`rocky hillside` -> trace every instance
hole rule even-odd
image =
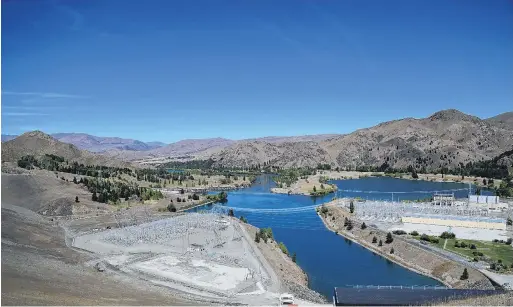
[[[230,145],[234,143],[235,141],[223,138],[211,138],[207,139],[192,139],[182,140],[154,150],[152,150],[150,154],[153,156],[177,156],[193,154],[200,152],[219,148],[223,148]]]
[[[352,168],[367,166],[380,166],[386,163],[393,168],[405,168],[412,164],[419,169],[437,169],[441,167],[453,167],[463,163],[490,159],[513,147],[513,130],[502,124],[492,120],[485,120],[454,110],[444,110],[422,119],[407,118],[383,123],[370,128],[358,130],[350,134],[330,138],[317,142],[272,143],[266,142],[249,142],[237,143],[211,155],[210,158],[216,161],[216,165],[244,167],[269,162],[273,165],[285,167],[306,166],[312,167],[322,163],[330,163],[333,167]]]
[[[486,121],[496,125],[502,126],[504,128],[508,129],[513,130],[513,112],[507,112],[490,118],[486,119]]]
[[[160,142],[144,142],[132,139],[127,139],[116,137],[100,137],[83,133],[56,133],[51,135],[52,137],[62,142],[74,145],[80,149],[87,150],[91,152],[104,152],[110,150],[137,151],[147,151],[165,146],[167,144]],[[6,142],[17,137],[17,135],[2,135],[2,142]]]
[[[32,155],[38,157],[47,154],[51,154],[60,156],[70,161],[76,161],[88,165],[96,165],[115,166],[122,167],[129,166],[129,164],[109,157],[92,153],[78,149],[75,145],[64,143],[40,131],[34,131],[32,132],[28,132],[16,138],[2,144],[2,162],[15,162],[23,156],[28,155]]]

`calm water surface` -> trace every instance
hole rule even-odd
[[[235,208],[234,212],[237,217],[244,215],[250,223],[260,228],[271,227],[276,240],[285,244],[291,253],[297,253],[297,263],[308,273],[310,287],[330,299],[334,286],[369,285],[441,285],[437,281],[410,271],[387,260],[327,230],[313,208],[307,211],[280,213],[272,213],[252,212],[251,209],[277,209],[306,207],[327,202],[333,198],[333,194],[322,197],[313,198],[308,196],[275,194],[270,193],[270,188],[276,186],[269,175],[258,176],[256,181],[251,187],[240,190],[229,192],[227,206]],[[352,180],[333,181],[341,190],[362,191],[396,191],[410,192],[394,195],[394,199],[415,199],[427,197],[432,194],[410,191],[428,191],[467,188],[468,185],[457,183],[446,183],[404,180],[384,177]],[[377,199],[391,199],[391,194],[385,193],[341,192],[341,196]],[[458,191],[456,195],[461,198],[467,195],[469,191]],[[213,206],[194,208],[193,210],[205,210]]]

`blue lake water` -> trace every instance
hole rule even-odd
[[[234,212],[237,217],[242,215],[247,218],[249,223],[260,228],[271,227],[276,240],[284,243],[291,253],[297,252],[297,262],[309,276],[309,287],[330,298],[332,294],[333,288],[356,285],[441,285],[437,281],[410,271],[383,258],[327,230],[313,208],[294,212],[289,210],[285,213],[273,212],[252,212],[251,209],[279,209],[309,207],[329,201],[333,198],[333,194],[316,198],[298,195],[271,194],[269,189],[275,185],[270,176],[264,175],[259,177],[250,188],[228,192],[228,202],[223,205],[234,208]],[[333,181],[341,190],[374,191],[428,191],[467,188],[464,184],[404,180],[385,177],[351,180]],[[342,192],[342,196],[378,199],[391,199],[391,194],[384,193]],[[402,193],[399,199],[416,199],[430,196],[430,193]],[[192,209],[190,211],[204,210],[215,206],[210,205]],[[468,191],[458,191],[457,197],[467,196]]]

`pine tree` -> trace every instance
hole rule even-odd
[[[77,184],[78,183],[76,177],[73,178],[73,183]]]
[[[374,236],[372,240],[372,243],[377,243],[377,238]]]
[[[467,268],[465,268],[461,276],[460,275],[460,280],[467,280],[469,277],[468,273]]]
[[[382,240],[379,240],[378,246],[382,247],[381,246],[383,245]]]
[[[389,244],[393,242],[393,238],[391,233],[389,231],[388,234],[387,234],[385,243]]]
[[[395,250],[394,252],[394,248],[391,248],[390,253],[390,254],[394,254]]]
[[[77,197],[76,195],[75,202],[78,203],[79,203],[78,195]]]
[[[98,198],[96,192],[93,192],[92,199],[92,201],[98,201]]]
[[[296,258],[297,256],[295,252],[294,252],[292,256],[292,260],[295,264],[296,262]]]
[[[351,214],[354,213],[354,204],[352,200],[350,202],[350,212]]]
[[[363,222],[361,226],[362,231],[363,230],[367,228],[366,224]]]
[[[255,234],[255,242],[258,243],[260,242],[260,236],[258,232]]]

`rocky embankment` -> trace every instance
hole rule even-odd
[[[386,239],[387,233],[368,225],[365,229],[361,229],[362,221],[357,220],[349,211],[344,208],[336,206],[334,202],[329,202],[318,208],[318,214],[329,229],[396,263],[416,272],[433,278],[438,280],[451,288],[474,289],[494,289],[492,284],[484,274],[472,268],[464,266],[458,263],[417,247],[397,236],[393,234],[393,242],[386,244]],[[469,278],[465,280],[459,280],[465,268],[467,269]],[[344,224],[346,218],[351,221],[353,227],[349,230]],[[381,239],[383,246],[378,246]],[[373,242],[374,236],[377,239]]]
[[[326,299],[320,294],[308,288],[308,278],[305,272],[286,254],[281,251],[276,241],[269,239],[266,244],[262,239],[259,243],[255,242],[261,252],[267,260],[282,282],[282,292],[290,292],[296,297],[300,299],[315,303],[326,303]],[[254,239],[259,229],[249,224],[244,224],[249,235]]]

